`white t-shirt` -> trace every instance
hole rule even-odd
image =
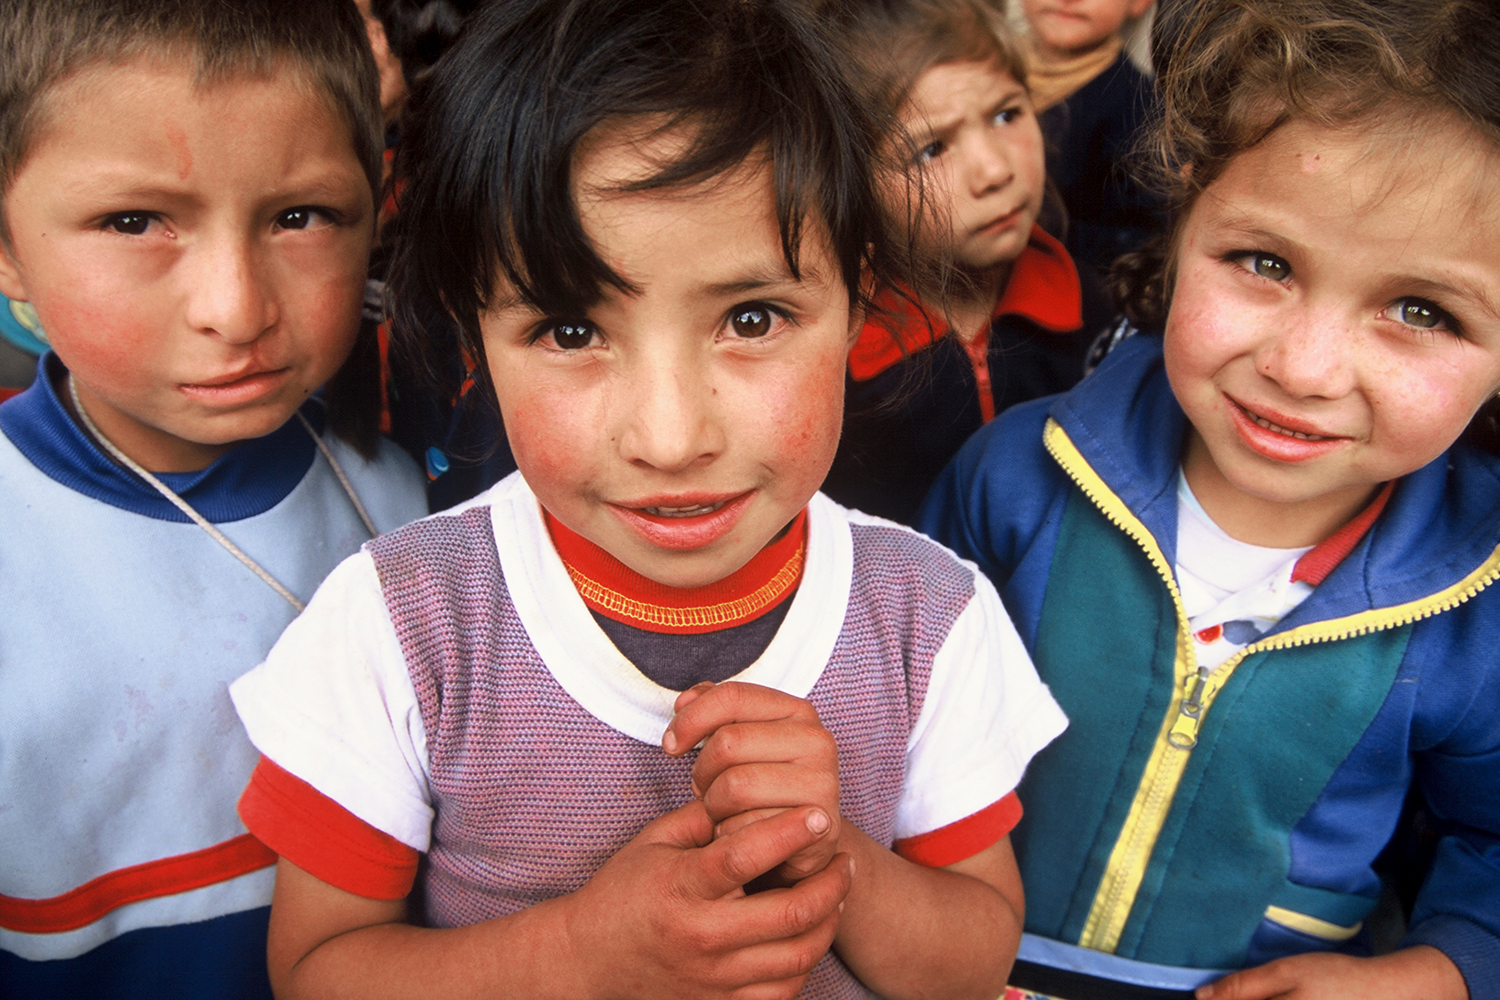
[[[287,629],[264,663],[235,682],[230,693],[253,743],[263,754],[369,824],[421,852],[428,849],[434,812],[427,741],[418,702],[371,557],[362,550],[330,574],[303,614]],[[984,810],[1015,789],[1030,758],[1064,729],[1067,720],[1040,680],[991,583],[967,563],[976,590],[935,656],[921,713],[908,741],[906,776],[896,817],[897,839],[930,832]],[[471,503],[489,505],[499,559],[517,615],[552,676],[577,702],[604,723],[634,739],[660,744],[677,692],[655,685],[624,658],[587,611],[549,539],[536,499],[517,473]],[[850,524],[885,523],[842,508],[819,494],[809,503],[808,542],[802,580],[781,628],[760,658],[734,678],[806,697],[822,672],[842,629],[853,566]]]

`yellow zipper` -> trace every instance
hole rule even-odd
[[[1500,545],[1479,567],[1452,586],[1420,600],[1305,625],[1247,645],[1211,672],[1197,667],[1189,625],[1173,570],[1148,529],[1091,468],[1061,426],[1049,418],[1043,434],[1044,446],[1095,506],[1141,547],[1169,590],[1178,619],[1173,696],[1124,824],[1108,860],[1078,944],[1083,947],[1114,953],[1208,710],[1236,667],[1247,657],[1259,652],[1339,640],[1409,624],[1461,605],[1500,578]]]

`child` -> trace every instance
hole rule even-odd
[[[1114,309],[1099,285],[1084,285],[1063,246],[1035,225],[1046,187],[1041,136],[1027,91],[1024,66],[1006,28],[980,0],[895,0],[846,5],[841,25],[865,77],[866,100],[900,114],[904,135],[893,144],[911,171],[911,186],[926,201],[929,220],[919,236],[929,251],[951,253],[958,276],[925,275],[911,297],[892,292],[882,297],[850,356],[845,434],[825,489],[839,503],[907,523],[943,467],[975,429],[1014,403],[1067,389],[1082,376],[1088,346],[1109,322]],[[907,187],[891,184],[887,200],[904,211]]]
[[[0,293],[32,306],[52,345],[30,390],[0,406],[0,609],[0,991],[8,997],[268,997],[264,953],[274,857],[244,831],[233,805],[256,760],[228,701],[227,684],[259,661],[327,572],[373,533],[422,513],[418,472],[388,444],[365,458],[333,431],[348,414],[307,397],[341,368],[357,328],[379,171],[374,72],[360,19],[348,0],[189,2],[182,0],[22,0],[0,19],[0,177],[4,177]]]
[[[997,996],[1019,931],[1020,896],[1005,835],[1018,809],[1009,794],[1029,756],[1064,725],[980,576],[913,532],[858,517],[815,495],[837,443],[842,375],[863,281],[891,275],[871,165],[880,131],[839,76],[839,61],[798,4],[754,0],[514,0],[480,9],[414,109],[394,278],[402,312],[445,306],[496,394],[520,470],[472,503],[389,536],[338,568],[262,665],[234,685],[235,705],[264,758],[240,805],[249,827],[281,855],[269,947],[272,980],[282,996],[724,996],[741,988],[760,996]]]
[[[1144,15],[1152,0],[1021,0],[1028,27],[1027,44],[1031,92],[1048,148],[1047,169],[1067,211],[1067,247],[1077,260],[1107,274],[1119,256],[1139,249],[1161,231],[1160,200],[1134,179],[1129,163],[1149,118],[1154,99],[1152,83],[1122,51],[1123,25]]]
[[[1488,585],[1500,576],[1500,459],[1455,440],[1500,387],[1500,207],[1494,189],[1500,110],[1491,82],[1500,71],[1500,37],[1490,4],[1476,0],[1219,0],[1186,11],[1163,82],[1165,174],[1180,183],[1169,270],[1158,268],[1132,305],[1165,335],[1130,338],[1069,395],[1017,408],[969,444],[929,498],[920,523],[976,561],[998,583],[1042,674],[1074,721],[1067,737],[1037,759],[1022,790],[1030,811],[1015,840],[1028,893],[1027,935],[1013,983],[1063,998],[1096,994],[1088,976],[1186,991],[1243,968],[1197,995],[1232,1000],[1268,997],[1494,997],[1500,994],[1500,592]],[[1361,930],[1381,891],[1372,865],[1390,838],[1413,780],[1444,835],[1398,951],[1370,959]]]

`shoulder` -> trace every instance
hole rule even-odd
[[[413,521],[427,514],[425,486],[422,474],[412,459],[402,449],[387,438],[379,438],[375,455],[368,459],[332,433],[326,433],[324,440],[358,496],[369,512],[378,529],[385,531]]]

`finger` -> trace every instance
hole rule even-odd
[[[1295,987],[1295,980],[1283,974],[1277,963],[1273,963],[1237,972],[1198,989],[1195,994],[1198,1000],[1254,1000],[1264,1000],[1285,995]]]
[[[774,808],[772,809],[754,810],[735,814],[718,821],[714,827],[714,835],[715,839],[727,836],[753,823],[786,812],[786,808]]]
[[[682,891],[703,899],[717,899],[742,888],[745,884],[816,842],[832,828],[831,818],[820,809],[805,807],[787,812],[750,825],[724,838],[715,839],[700,851],[689,854],[681,885]],[[705,810],[701,814],[707,823]]]
[[[747,946],[810,939],[825,931],[828,935],[819,954],[831,944],[844,901],[852,884],[853,866],[849,854],[840,854],[820,871],[789,887],[773,889],[732,901],[739,926],[736,937]],[[770,978],[778,978],[796,974],[792,969],[782,969]]]
[[[839,912],[836,907],[834,912],[805,932],[785,939],[754,945],[736,951],[720,960],[726,980],[748,984],[733,991],[735,997],[794,997],[804,984],[807,976],[829,951],[839,926]]]
[[[646,825],[634,839],[649,843],[654,843],[681,849],[703,848],[714,841],[713,822],[700,801],[694,800],[655,819]]]
[[[714,681],[702,681],[685,690],[678,695],[674,702],[673,710],[674,714],[682,709],[706,691],[714,687]]]
[[[839,791],[835,771],[795,764],[769,763],[750,763],[735,766],[722,773],[701,792],[701,797],[713,821],[718,822],[732,815],[750,810],[815,806],[830,811],[838,811]]]
[[[809,702],[775,690],[758,685],[736,682],[726,682],[705,690],[687,703],[674,717],[663,737],[663,747],[669,755],[684,753],[724,725],[745,721],[770,721],[795,717],[817,717]]]
[[[836,741],[812,711],[801,717],[792,717],[766,722],[733,722],[715,729],[703,744],[692,770],[695,792],[701,794],[728,768],[747,763],[804,763],[812,767],[820,767],[830,773],[830,780],[836,784],[838,754]]]

